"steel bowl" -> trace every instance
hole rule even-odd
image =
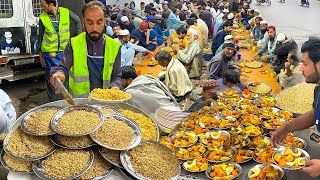
[[[3,157],[4,157],[5,153],[4,149],[3,151],[2,149],[0,156],[0,161],[3,167],[9,171],[11,171],[21,173],[35,173],[32,171],[19,171],[12,168],[7,165]],[[31,160],[30,163],[32,163]]]
[[[234,156],[232,160],[231,158],[231,162],[233,162],[240,164],[241,164],[251,161],[253,158],[253,151],[251,150],[245,149],[248,151],[250,151],[251,155],[252,156],[248,159],[242,162],[235,162],[235,160],[234,158],[236,157]],[[238,149],[237,151],[239,151]]]
[[[42,163],[46,158],[39,160],[33,162],[32,166],[33,170],[34,171],[36,175],[42,179],[56,179],[53,177],[51,177],[47,174],[45,172],[43,168],[43,164]],[[87,165],[79,174],[66,178],[68,180],[74,179],[79,177],[83,175],[92,165],[93,164],[94,156],[93,151],[90,149],[85,149],[90,153],[90,157]],[[72,151],[71,149],[70,151]]]
[[[119,168],[123,168],[122,164],[116,163],[118,162],[113,161],[107,156],[102,152],[104,150],[102,148],[104,147],[99,146],[98,148],[99,152],[103,158],[104,158],[109,162],[115,166]],[[120,154],[119,155],[119,160],[120,158]],[[120,152],[121,154],[121,151],[119,151]]]
[[[232,159],[237,153],[237,149],[232,146],[228,146],[230,147],[223,147],[223,150],[226,151],[229,149],[231,149],[232,153],[232,155],[229,159],[225,160],[218,161],[214,160],[209,160],[208,157],[211,152],[215,150],[211,148],[207,149],[209,150],[204,154],[204,156],[207,160],[208,162],[215,163],[220,163],[228,161]]]
[[[280,166],[273,164],[259,164],[257,165],[256,165],[253,167],[248,171],[248,175],[249,179],[251,179],[250,177],[251,169],[256,168],[260,168],[261,170],[268,165],[270,165],[274,168],[278,169],[280,172],[281,173],[279,177],[278,175],[278,178],[275,179],[279,180],[282,179],[284,175],[284,171],[283,170]]]
[[[219,123],[213,126],[213,128],[214,128],[218,130],[225,130],[230,128],[233,127],[236,121],[236,118],[235,118],[231,116],[217,116],[217,118],[220,122],[222,119],[226,119],[231,123],[230,127],[228,126],[229,127],[225,127],[221,128],[216,126],[220,124]]]
[[[257,82],[250,82],[247,84],[247,88],[252,92],[263,95],[266,94],[270,94],[268,93],[272,92],[272,88],[268,85],[266,83],[260,82],[260,84],[265,84],[269,89],[267,92],[263,93],[256,92],[253,87],[256,87],[252,85]]]
[[[128,98],[119,100],[107,100],[99,99],[94,97],[93,98],[90,94],[88,98],[91,102],[99,104],[99,103],[106,104],[119,103],[123,103],[131,99],[132,97],[132,95],[128,93],[126,93],[130,95]]]
[[[175,147],[184,148],[190,147],[197,143],[199,138],[198,137],[197,135],[192,132],[186,131],[176,131],[168,135],[171,144]],[[178,133],[187,133],[195,139],[195,142],[190,144],[186,146],[180,146],[174,145],[173,141],[175,137],[176,137]]]
[[[82,147],[74,147],[68,146],[63,144],[58,140],[57,135],[51,135],[50,137],[49,135],[49,140],[50,138],[51,142],[60,147],[67,149],[85,149],[90,147],[96,144],[93,142],[89,145]],[[87,136],[91,139],[88,135]]]
[[[73,106],[62,109],[56,113],[53,117],[51,121],[51,126],[53,130],[54,131],[59,134],[66,136],[82,136],[87,135],[94,132],[95,131],[102,125],[104,121],[103,118],[103,114],[97,109],[91,106],[85,105],[81,105],[77,106]],[[100,121],[98,125],[93,129],[87,132],[79,134],[68,134],[60,131],[58,127],[57,126],[58,122],[61,118],[63,116],[73,111],[77,111],[78,110],[82,110],[95,113],[99,116]]]
[[[145,177],[140,174],[136,173],[136,172],[133,167],[130,160],[132,158],[129,156],[129,152],[127,149],[126,151],[122,151],[120,156],[121,162],[125,170],[132,176],[137,179],[151,179],[146,177]],[[171,150],[167,147],[163,145],[158,142],[154,141],[152,141],[146,140],[148,141],[144,141],[141,143],[147,142],[159,145],[160,146],[170,153],[172,153],[174,155]],[[170,180],[177,180],[181,172],[181,167],[179,162],[179,165],[177,167],[178,172],[177,173],[174,177],[170,178]]]
[[[21,125],[21,129],[25,132],[31,135],[38,136],[47,136],[55,134],[54,130],[52,133],[42,134],[38,134],[28,129],[26,126],[27,121],[30,119],[33,114],[44,111],[54,109],[60,111],[58,110],[63,109],[55,106],[54,106],[48,106],[44,107],[38,107],[32,110],[33,111],[28,111],[28,113],[22,118]]]
[[[205,151],[198,155],[199,156],[188,158],[179,158],[177,155],[179,151],[183,149],[189,151],[193,151],[189,149],[193,148],[192,147],[192,146],[188,148],[179,148],[175,153],[175,154],[179,160],[185,161],[194,159],[198,157],[203,155],[207,150],[207,148],[203,145],[199,143],[200,144],[196,144],[194,145],[199,145],[204,147],[205,149]]]
[[[204,172],[208,169],[197,171],[193,171],[186,168],[185,165],[190,164],[194,161],[193,160],[189,160],[184,162],[180,165],[184,168],[183,169],[191,173],[199,173]]]
[[[103,121],[107,121],[107,119],[116,119],[116,120],[125,122],[132,130],[135,136],[133,140],[130,145],[126,148],[122,148],[112,147],[108,145],[102,143],[99,139],[95,138],[94,133],[91,133],[90,136],[94,142],[103,147],[113,150],[128,150],[133,148],[139,145],[142,139],[142,133],[140,128],[137,123],[136,123],[132,120],[123,116],[111,115],[107,116],[105,116],[105,120]]]
[[[219,164],[214,164],[210,166],[209,167],[206,171],[206,173],[205,171],[206,175],[209,179],[213,179],[214,180],[215,178],[210,176],[210,173],[215,169],[213,169],[215,165],[221,165]],[[236,163],[227,163],[227,165],[231,164],[235,165],[234,166],[239,172],[237,176],[230,179],[229,180],[235,179],[242,173],[242,169],[240,165]]]
[[[99,110],[100,110],[103,115],[115,115],[124,116],[119,112],[121,111],[119,111],[115,108],[111,106],[107,105],[103,105],[97,104],[95,105],[90,105],[93,107]],[[114,114],[104,114],[102,111],[102,109],[106,109],[110,110],[114,112]]]
[[[275,149],[275,150],[272,157],[275,164],[276,164],[281,167],[274,159],[274,157],[275,155],[281,153],[279,154],[283,154],[285,152],[286,148],[284,147],[280,148]],[[304,150],[299,148],[291,147],[292,150],[300,150],[302,154],[303,154],[306,159],[306,161],[310,160],[310,155]],[[300,168],[283,167],[282,167],[283,169],[292,170],[297,170],[301,169],[305,167],[305,165],[303,166],[298,167]]]
[[[26,161],[33,161],[41,159],[46,157],[50,155],[55,151],[57,147],[56,146],[52,146],[54,147],[48,152],[46,154],[42,156],[36,157],[25,157],[27,156],[21,157],[17,156],[10,152],[7,148],[11,134],[14,131],[11,131],[6,137],[4,140],[3,145],[3,150],[9,155],[14,158]],[[20,128],[19,126],[18,128]]]
[[[258,66],[252,67],[254,66],[250,66],[250,65],[247,61],[244,65],[248,68],[255,69],[258,69],[262,67],[263,66],[262,62],[254,61],[255,62],[259,63],[258,64]]]
[[[280,109],[273,107],[269,108],[272,109],[275,113],[276,111],[276,115],[274,116],[266,116],[260,115],[261,114],[259,113],[265,109],[266,108],[261,108],[258,114],[259,114],[260,116],[260,118],[266,119],[270,119],[278,117],[280,114]]]
[[[217,130],[215,131],[210,131],[206,133],[202,136],[201,135],[199,142],[200,140],[200,143],[204,145],[204,146],[208,148],[213,147],[211,146],[207,146],[207,145],[203,143],[203,139],[207,137],[206,136],[212,137],[211,136],[211,132],[217,132],[225,135],[229,138],[220,146],[224,146],[230,139],[230,135],[227,131],[221,130]]]

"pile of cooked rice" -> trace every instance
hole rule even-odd
[[[101,108],[100,111],[104,114],[108,114],[115,115],[118,113],[112,109],[106,108]]]
[[[84,148],[89,146],[93,144],[94,142],[88,136],[84,136],[72,137],[60,135],[56,135],[57,140],[63,145],[67,147],[76,148]]]
[[[107,147],[121,149],[128,148],[131,144],[135,137],[135,135],[132,129],[126,122],[111,118],[109,119],[105,119],[104,123],[103,124],[98,130],[93,133],[92,132],[92,137],[101,143],[107,146]]]
[[[141,129],[142,133],[142,139],[145,140],[157,140],[158,134],[156,126],[152,120],[142,114],[133,112],[129,110],[120,109],[120,112],[125,116],[134,121],[138,124]]]
[[[57,113],[58,109],[49,109],[42,111],[31,114],[29,118],[25,123],[25,127],[26,127],[28,131],[35,133],[33,134],[42,135],[46,135],[54,133],[54,132],[51,128],[51,118]]]
[[[105,148],[101,148],[101,151],[102,155],[106,157],[113,162],[114,162],[120,166],[122,166],[121,160],[120,159],[120,155],[121,151],[112,150]]]
[[[48,137],[42,136],[34,136],[27,134],[24,132],[19,128],[16,129],[10,133],[10,136],[6,146],[6,149],[13,155],[17,157],[24,158],[39,158],[44,156],[50,152],[55,148],[54,144],[50,141]]]
[[[90,160],[90,154],[88,151],[82,150],[57,149],[55,152],[46,159],[42,161],[43,170],[45,174],[47,174],[50,178],[55,179],[67,179],[71,177],[80,175],[87,168],[88,168]]]
[[[60,118],[57,123],[57,127],[62,133],[70,135],[74,135],[87,134],[98,126],[100,122],[100,118],[98,114],[94,112],[91,112],[83,110],[75,110],[66,114],[61,117]]]
[[[112,166],[109,162],[104,159],[100,154],[95,152],[94,155],[94,160],[92,165],[86,173],[81,176],[80,179],[94,179],[96,177],[100,177],[106,174],[108,170],[110,170]]]
[[[249,90],[250,90],[256,93],[262,94],[266,94],[270,92],[272,90],[271,87],[264,83],[261,83],[255,86],[249,86]]]
[[[131,98],[131,95],[121,90],[117,89],[104,89],[96,88],[91,91],[90,96],[92,98],[102,100],[125,100]]]
[[[25,172],[30,172],[34,171],[32,169],[32,161],[26,161],[18,160],[14,158],[13,158],[7,154],[5,153],[3,157],[4,162],[6,165],[7,166],[12,169],[16,171]]]
[[[130,160],[132,165],[135,172],[144,176],[148,178],[158,180],[169,179],[179,174],[179,162],[175,155],[170,151],[159,145],[149,142],[145,142],[140,145],[129,151]]]

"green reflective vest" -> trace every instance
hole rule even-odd
[[[73,64],[70,69],[69,74],[69,90],[71,94],[74,98],[87,97],[90,92],[90,88],[89,71],[87,61],[87,42],[86,33],[84,32],[71,39],[71,45],[73,52]],[[121,44],[115,40],[105,35],[104,36],[105,40],[104,61],[104,66],[102,75],[103,83],[103,88],[108,88],[110,83],[113,66]]]
[[[54,27],[52,23],[48,14],[44,12],[41,14],[39,18],[40,18],[45,28],[43,39],[41,45],[41,51],[44,52],[60,52],[64,50],[70,38],[70,13],[68,9],[61,7],[59,7],[59,11],[60,15],[59,20],[59,31],[57,32]]]

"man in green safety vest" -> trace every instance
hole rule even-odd
[[[41,0],[41,5],[44,11],[39,17],[39,54],[40,61],[41,65],[45,68],[45,76],[49,101],[55,101],[61,99],[60,95],[56,94],[50,82],[50,72],[51,68],[59,65],[62,58],[62,53],[70,40],[70,24],[71,20],[75,23],[76,27],[76,33],[80,34],[82,30],[80,21],[79,17],[72,12],[66,8],[61,7],[57,7],[57,0]]]
[[[61,82],[68,82],[69,87],[69,91],[73,97],[77,98],[80,97],[87,97],[92,89],[97,88],[116,88],[120,89],[122,87],[121,76],[121,56],[120,43],[104,34],[104,31],[106,23],[106,11],[104,6],[101,2],[94,0],[84,6],[82,10],[83,17],[82,22],[86,32],[81,33],[81,34],[71,39],[70,43],[68,44],[63,53],[63,58],[59,66],[51,70],[51,84],[55,87],[55,78],[59,78]]]

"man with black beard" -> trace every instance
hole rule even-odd
[[[209,64],[208,67],[206,75],[206,79],[213,79],[217,80],[224,77],[225,72],[229,69],[233,69],[234,67],[229,65],[229,63],[232,59],[236,53],[235,49],[235,45],[232,43],[227,43],[223,45],[223,49],[221,52],[217,54],[211,59]]]
[[[67,45],[70,39],[70,28],[71,22],[74,22],[76,29],[76,35],[80,34],[82,29],[80,20],[78,16],[71,11],[66,8],[58,7],[56,0],[41,0],[41,4],[43,11],[39,17],[39,40],[38,38],[39,46],[38,48],[39,52],[39,57],[41,65],[45,68],[45,82],[47,87],[47,91],[48,97],[50,102],[58,100],[63,98],[61,96],[55,93],[54,87],[51,86],[50,81],[50,72],[51,68],[59,65],[62,58],[62,53]]]
[[[214,38],[212,42],[212,46],[211,49],[213,54],[215,54],[217,50],[224,42],[224,37],[229,34],[231,34],[231,32],[233,29],[233,23],[229,21],[226,21],[224,24],[224,29],[219,31],[215,37]]]
[[[261,60],[269,63],[273,61],[274,57],[275,57],[274,52],[278,44],[278,42],[276,36],[277,36],[276,32],[276,28],[273,26],[268,26],[267,30],[268,32],[268,39],[267,43],[264,44],[254,56],[255,59],[257,59],[261,58]]]
[[[320,87],[319,89],[320,81],[320,39],[316,38],[311,38],[301,46],[302,59],[302,65],[300,69],[304,76],[307,83],[317,84],[314,91],[314,99],[313,108],[309,111],[301,115],[289,122],[285,123],[279,128],[274,132],[271,138],[271,145],[278,148],[284,145],[284,139],[289,133],[306,129],[315,125],[316,126],[311,135],[310,139],[318,143],[320,138],[320,126],[319,122],[320,114]],[[313,159],[306,162],[306,166],[301,170],[313,177],[320,177],[320,159]]]
[[[115,88],[119,89],[122,87],[121,76],[121,44],[115,40],[103,34],[106,22],[105,10],[104,6],[101,2],[94,0],[85,5],[82,10],[83,17],[82,22],[86,32],[82,33],[76,37],[72,38],[63,53],[63,58],[59,66],[55,68],[51,71],[51,83],[55,88],[55,79],[58,78],[63,84],[66,80],[69,85],[69,91],[73,97],[88,97],[89,93],[95,88]]]

